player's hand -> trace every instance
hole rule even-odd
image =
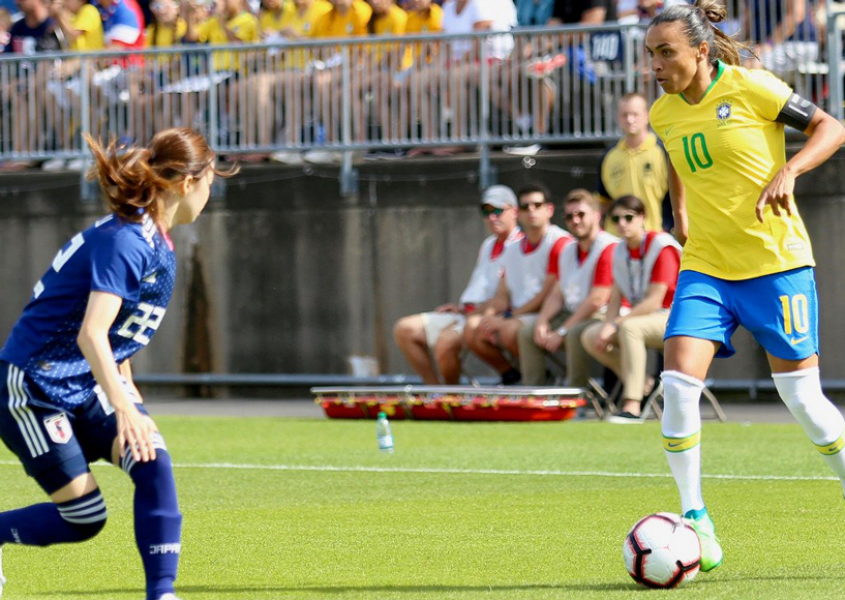
[[[133,404],[129,404],[125,409],[115,410],[115,415],[117,420],[118,446],[120,450],[120,458],[124,457],[128,448],[134,460],[144,462],[157,459],[153,444],[152,437],[157,430],[154,422],[147,416],[142,414]]]
[[[778,217],[782,216],[781,210],[785,211],[788,216],[792,216],[791,198],[794,190],[795,180],[795,176],[787,165],[780,169],[772,180],[766,187],[761,194],[756,205],[756,215],[759,222],[763,222],[764,209],[767,205],[771,206],[773,214]]]
[[[452,303],[448,303],[440,306],[435,309],[435,312],[442,313],[460,313],[460,308],[456,305]]]
[[[545,349],[552,353],[556,352],[561,346],[563,343],[565,338],[561,336],[555,332],[551,332],[546,338]]]

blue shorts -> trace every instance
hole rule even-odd
[[[111,462],[112,447],[117,434],[116,420],[113,409],[104,395],[91,394],[90,398],[72,410],[58,407],[51,403],[18,367],[0,360],[0,436],[5,444],[20,460],[27,474],[36,480],[45,492],[51,494],[90,470],[88,464],[101,459]],[[142,404],[136,404],[142,414],[147,414]]]
[[[784,272],[745,280],[732,281],[716,278],[693,271],[681,271],[664,338],[687,336],[721,343],[716,357],[727,358],[736,353],[729,340],[739,325],[749,330],[760,345],[771,355],[784,360],[802,360],[818,353],[818,303],[813,267],[805,267]]]

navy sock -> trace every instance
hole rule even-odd
[[[0,513],[0,545],[11,543],[35,546],[49,546],[54,544],[82,542],[95,536],[105,525],[107,514],[105,503],[100,490],[98,489],[78,499],[61,504],[41,503],[24,508]]]
[[[156,435],[154,441],[156,449],[156,460],[148,462],[135,462],[128,451],[122,462],[123,469],[129,474],[136,486],[134,502],[135,528],[136,539],[146,575],[148,600],[156,600],[165,593],[173,593],[181,546],[181,528],[182,516],[179,510],[170,454],[166,450],[160,436]]]

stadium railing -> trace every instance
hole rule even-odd
[[[615,117],[617,101],[625,94],[638,91],[652,101],[659,91],[649,72],[641,25],[615,25],[545,28],[453,35],[349,38],[301,42],[219,46],[191,45],[137,52],[55,53],[28,56],[0,55],[0,160],[33,160],[85,158],[82,134],[144,144],[159,130],[173,126],[192,126],[208,135],[214,149],[223,155],[321,150],[342,154],[343,192],[355,189],[352,151],[457,146],[480,149],[480,186],[492,183],[491,146],[607,142],[621,136]],[[780,75],[802,93],[842,118],[842,82],[840,60],[792,61]],[[841,54],[841,27],[835,11],[830,10],[825,51],[832,56]]]

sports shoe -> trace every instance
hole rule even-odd
[[[180,600],[175,594],[171,593],[166,593],[158,598],[158,600]]]
[[[683,516],[690,523],[697,533],[700,541],[701,549],[701,557],[700,570],[706,572],[714,569],[722,564],[723,560],[723,551],[715,531],[715,526],[711,518],[707,512],[706,508],[699,510],[690,510]]]
[[[611,423],[618,424],[642,424],[643,422],[642,418],[631,413],[627,411],[623,411],[613,415],[611,415],[606,418],[606,421]]]
[[[2,569],[2,546],[0,546],[0,597],[2,597],[3,589],[4,586],[6,582],[6,580],[3,576]]]

